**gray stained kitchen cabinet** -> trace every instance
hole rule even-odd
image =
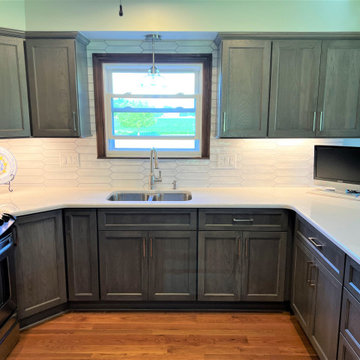
[[[321,262],[318,259],[315,263],[314,281],[315,287],[315,296],[313,306],[313,321],[310,330],[310,338],[321,359],[336,359],[337,353],[339,330],[339,324],[342,293],[342,284],[336,280]]]
[[[310,277],[309,273],[311,269],[313,257],[308,249],[304,246],[302,242],[296,239],[294,245],[293,268],[292,290],[291,305],[303,329],[309,329],[310,327],[312,306],[314,294],[314,286],[310,284]]]
[[[269,137],[334,137],[343,138],[360,136],[360,40],[354,40],[280,40],[273,42],[272,67],[269,122]]]
[[[70,301],[92,301],[99,300],[98,258],[97,237],[97,222],[96,209],[73,209],[64,211],[65,227],[65,233],[67,260],[68,295]]]
[[[99,231],[99,255],[101,300],[146,300],[148,291],[147,274],[148,261],[147,254],[147,232],[143,231]]]
[[[351,259],[352,258],[347,257],[346,259],[345,272],[344,285],[356,299],[360,302],[360,264]]]
[[[360,355],[359,357],[340,333],[339,347],[337,360],[360,360]]]
[[[30,136],[30,124],[28,104],[28,98],[26,76],[24,48],[24,39],[20,38],[5,36],[0,36],[0,115],[0,138],[23,137]]]
[[[345,287],[343,295],[340,330],[342,335],[344,339],[349,345],[358,358],[360,358],[360,303]]]
[[[223,40],[221,43],[221,65],[219,73],[220,99],[220,137],[229,138],[266,137],[267,133],[268,111],[270,75],[271,41],[265,40]]]
[[[228,231],[200,231],[198,249],[198,299],[202,301],[284,301],[287,241],[287,232],[260,232],[256,231],[250,232]]]
[[[196,296],[196,232],[191,231],[99,231],[100,282],[101,294],[101,300],[178,301],[195,300]]]
[[[318,108],[320,115],[320,120],[317,136],[324,137],[360,137],[360,131],[360,40],[324,40],[322,43]]]
[[[198,237],[198,300],[203,301],[239,301],[241,298],[241,268],[242,252],[241,233],[234,231],[200,231]]]
[[[149,262],[149,300],[171,301],[174,300],[181,301],[196,300],[196,231],[155,231],[149,233],[149,250],[148,254]]]
[[[33,215],[22,216],[18,218],[16,225],[16,239],[17,245],[15,250],[18,309],[19,318],[22,319],[67,302],[65,271],[62,211],[52,211]]]
[[[38,137],[67,137],[90,136],[89,104],[88,99],[88,86],[87,63],[86,47],[88,40],[76,34],[76,38],[39,38],[41,34],[28,33],[26,43],[27,65],[31,111],[32,135]]]
[[[242,275],[242,300],[247,301],[284,301],[286,262],[287,242],[287,232],[243,232],[244,257]]]
[[[339,332],[339,326],[342,290],[342,285],[331,273],[328,269],[328,264],[319,258],[305,239],[298,235],[295,240],[293,278],[292,307],[304,330],[321,359],[335,360],[337,355],[337,348]]]
[[[268,133],[269,137],[315,137],[318,125],[317,101],[318,99],[321,46],[321,40],[279,40],[273,42],[271,87],[270,96],[269,129]]]

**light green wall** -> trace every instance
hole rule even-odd
[[[0,27],[21,30],[25,30],[25,0],[0,0]]]
[[[338,1],[320,0],[316,1],[306,0],[297,1],[289,0],[274,1],[270,0],[261,1],[257,0],[219,0],[215,1],[197,0],[122,0],[125,14],[121,19],[118,15],[119,0],[26,0],[26,30],[52,30],[109,31],[113,30],[124,31],[282,31],[325,31],[360,31],[360,0],[344,0]]]

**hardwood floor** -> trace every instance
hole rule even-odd
[[[300,329],[295,319],[287,313],[211,313],[119,312],[107,313],[69,313],[24,331],[20,334],[20,341],[7,360],[72,360],[141,360],[247,360],[251,359],[272,360],[294,360],[317,359],[314,351]]]

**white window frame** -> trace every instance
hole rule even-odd
[[[196,111],[195,115],[196,123],[195,137],[183,136],[148,136],[141,138],[145,140],[190,140],[198,141],[198,147],[195,151],[178,150],[166,151],[159,148],[158,151],[160,157],[175,158],[197,158],[201,157],[202,149],[202,133],[203,121],[202,117],[203,105],[203,64],[199,63],[157,63],[161,73],[171,72],[169,73],[187,73],[192,70],[195,74],[195,94],[191,95],[178,94],[174,95],[139,94],[135,95],[127,93],[119,94],[112,93],[112,74],[115,72],[126,72],[143,73],[145,77],[150,64],[114,63],[104,63],[102,69],[103,73],[104,97],[105,129],[106,156],[110,158],[117,158],[121,157],[130,158],[148,157],[149,150],[136,150],[132,151],[124,150],[111,150],[109,147],[109,140],[128,139],[139,139],[139,137],[128,136],[117,136],[113,134],[112,111],[111,100],[114,98],[167,98],[171,99],[176,98],[190,98],[195,100],[196,104]]]

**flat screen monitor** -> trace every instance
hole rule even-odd
[[[314,151],[314,179],[319,180],[330,181],[340,183],[360,184],[360,147],[330,146],[324,146],[316,145]]]

